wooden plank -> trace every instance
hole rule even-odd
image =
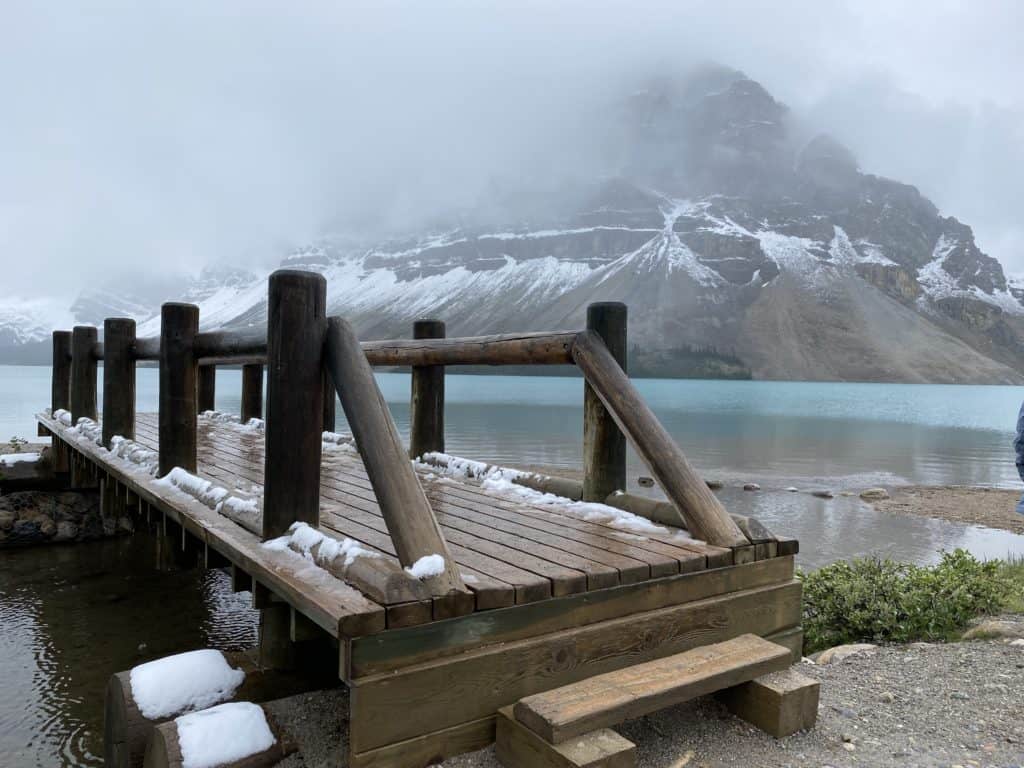
[[[584,381],[583,487],[582,496],[584,501],[602,502],[613,492],[626,489],[626,441],[625,436],[591,384]],[[602,339],[606,348],[624,374],[627,369],[627,306],[620,302],[596,302],[587,306],[587,328]]]
[[[636,748],[634,744],[610,729],[604,728],[556,745],[550,744],[516,721],[510,706],[500,709],[496,718],[496,735],[495,754],[501,764],[507,768],[633,768],[636,764]]]
[[[495,717],[483,718],[357,754],[350,750],[348,761],[349,768],[424,768],[438,763],[445,758],[485,748],[495,740]]]
[[[134,469],[122,462],[111,463],[105,450],[87,441],[75,441],[74,446],[101,465],[107,466],[145,502],[163,511],[172,522],[179,523],[223,554],[234,564],[268,586],[334,636],[357,636],[382,631],[385,627],[385,612],[383,607],[367,599],[351,587],[326,574],[315,578],[306,562],[262,548],[260,539],[240,526],[184,494],[166,489],[141,469]],[[54,420],[40,416],[41,420],[53,431],[64,434],[65,428]]]
[[[443,366],[433,365],[431,366],[413,366],[411,378],[410,429],[409,452],[410,458],[416,458],[430,452],[445,452],[444,433],[445,371]],[[445,337],[445,325],[441,320],[415,320],[413,331],[414,339],[440,339]]]
[[[799,624],[801,583],[792,583],[749,590],[490,647],[397,671],[351,681],[350,738],[354,751],[361,752],[487,716],[525,696],[610,671],[747,633],[763,635]],[[395,711],[416,711],[417,718],[394,718]]]
[[[352,677],[363,677],[398,670],[457,655],[488,646],[516,641],[630,615],[765,586],[791,583],[794,571],[793,557],[787,557],[735,567],[699,572],[540,602],[401,631],[390,631],[353,640],[350,655]]]
[[[584,331],[577,336],[573,346],[573,358],[585,377],[634,447],[661,487],[686,520],[686,527],[698,537],[713,545],[733,547],[749,543],[718,500],[691,466],[679,447],[650,410],[597,334],[592,331]]]
[[[439,555],[443,558],[443,572],[423,580],[436,595],[467,591],[443,535],[403,448],[395,425],[368,363],[351,326],[341,318],[331,317],[327,324],[326,361],[378,502],[401,564],[409,568],[426,556]]]
[[[558,744],[570,739],[718,691],[785,668],[790,664],[789,650],[751,634],[746,634],[717,643],[703,646],[685,652],[588,678],[572,684],[523,698],[513,706],[516,720],[551,744]]]

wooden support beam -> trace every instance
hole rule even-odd
[[[292,643],[301,643],[315,640],[319,640],[325,637],[325,631],[293,607],[290,610],[290,617],[289,638]]]
[[[72,349],[72,331],[53,331],[52,338],[52,371],[51,394],[51,413],[60,410],[71,410],[71,371]]]
[[[278,270],[270,276],[268,298],[268,373],[265,442],[265,472],[262,534],[265,539],[281,536],[297,520],[316,527],[319,521],[319,487],[322,446],[324,382],[322,364],[326,316],[326,281],[321,274],[296,270]]]
[[[232,591],[236,593],[246,591],[253,592],[253,578],[245,571],[233,563],[230,568],[231,576],[231,581]]]
[[[374,341],[362,342],[362,348],[370,364],[376,366],[493,365],[511,365],[572,364],[571,348],[575,331],[548,333],[526,333],[442,339]]]
[[[627,436],[662,489],[682,515],[681,521],[698,538],[716,546],[735,547],[749,545],[748,541],[719,501],[692,467],[679,447],[650,410],[602,340],[594,331],[587,330],[577,335],[573,348],[573,356],[586,379],[621,429]]]
[[[136,324],[134,320],[126,318],[107,318],[104,323],[104,374],[102,441],[109,449],[113,436],[119,436],[129,439],[135,439],[136,370],[132,350],[135,342]]]
[[[297,662],[294,644],[291,639],[291,608],[286,602],[272,604],[260,609],[259,632],[259,660],[261,665],[279,669],[290,670],[295,668]]]
[[[261,419],[263,414],[263,377],[264,365],[258,364],[247,364],[242,367],[242,381],[241,410],[240,417],[243,424],[254,418]]]
[[[556,745],[550,744],[515,720],[511,707],[503,707],[497,713],[495,753],[500,763],[507,768],[633,768],[636,764],[635,744],[608,728],[599,729]]]
[[[626,438],[590,383],[584,382],[584,395],[583,500],[601,502],[612,492],[626,489]],[[602,338],[609,352],[623,372],[627,372],[627,306],[618,302],[598,302],[587,307],[587,328]]]
[[[163,476],[176,466],[194,474],[197,467],[197,367],[193,344],[199,325],[199,309],[195,305],[179,303],[166,303],[162,306],[159,381],[159,476]]]
[[[85,417],[93,420],[97,420],[97,363],[90,350],[97,337],[97,328],[90,326],[74,326],[72,341],[71,385],[71,411],[73,424],[80,418]]]
[[[410,434],[409,454],[411,458],[417,458],[429,452],[445,452],[444,433],[445,366],[433,365],[412,367],[411,386]],[[415,321],[413,331],[414,339],[440,339],[445,337],[445,325],[442,321],[425,319]]]
[[[212,364],[198,366],[198,380],[197,405],[198,413],[215,410],[216,370],[216,365]]]
[[[791,669],[785,669],[756,679],[721,692],[719,696],[732,713],[777,738],[782,738],[813,727],[816,721],[820,694],[820,682]]]
[[[397,429],[373,375],[372,370],[351,326],[342,318],[332,317],[328,323],[326,360],[387,528],[402,566],[409,567],[425,556],[440,555],[444,560],[444,572],[424,580],[436,596],[455,591],[467,591],[436,519],[401,442]]]

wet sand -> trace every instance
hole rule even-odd
[[[1018,534],[1024,534],[1024,516],[1014,511],[1021,494],[1014,490],[951,486],[927,487],[923,486],[889,488],[891,499],[872,502],[872,506],[878,511],[936,518],[1009,531]]]

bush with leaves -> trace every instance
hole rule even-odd
[[[999,610],[1005,604],[1012,586],[1002,571],[1003,564],[998,561],[981,562],[963,549],[943,554],[940,564],[924,567],[873,558],[862,558],[831,564],[813,572],[799,574],[804,584],[803,624],[805,653],[851,642],[906,642],[948,639],[952,633],[966,626],[972,618]]]

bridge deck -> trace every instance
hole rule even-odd
[[[511,490],[484,488],[479,481],[444,475],[420,466],[418,476],[473,597],[475,610],[498,608],[686,573],[724,564],[731,551],[694,541],[685,531],[658,525],[641,531],[611,516],[612,510],[573,503],[542,503]],[[41,414],[40,423],[74,449],[88,456],[105,474],[177,518],[186,528],[201,532],[205,542],[306,613],[309,601],[318,605],[309,617],[338,634],[361,634],[391,626],[399,615],[397,606],[377,605],[324,571],[312,569],[290,553],[267,550],[255,534],[200,503],[178,493],[54,419]],[[351,447],[325,446],[322,462],[320,496],[320,530],[325,536],[356,541],[386,558],[395,559],[395,551],[360,457]],[[198,476],[228,490],[258,496],[262,490],[265,442],[261,431],[201,415],[198,430]],[[156,452],[158,440],[157,415],[138,414],[135,442]],[[406,610],[401,623],[416,623]],[[366,621],[352,624],[353,614]]]

